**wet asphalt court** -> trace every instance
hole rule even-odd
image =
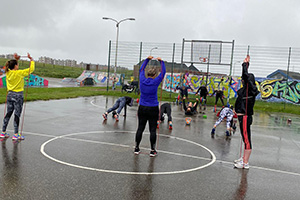
[[[149,158],[149,133],[147,125],[141,144],[142,153],[138,155],[133,154],[135,134],[137,127],[137,105],[127,108],[127,118],[121,117],[119,122],[115,122],[110,115],[107,121],[103,123],[102,114],[107,108],[111,107],[117,98],[99,96],[95,97],[31,102],[26,103],[25,119],[23,133],[25,140],[19,143],[13,144],[10,137],[7,141],[1,141],[0,174],[0,199],[252,199],[300,199],[300,121],[299,116],[282,114],[266,113],[255,113],[252,129],[253,150],[250,160],[250,170],[233,169],[233,160],[238,158],[240,154],[241,137],[239,129],[229,138],[225,137],[226,123],[222,122],[217,128],[215,138],[211,138],[210,131],[217,118],[210,107],[206,110],[207,119],[203,119],[203,114],[195,115],[190,126],[185,125],[184,115],[180,106],[172,105],[173,131],[168,130],[167,123],[160,124],[158,142],[158,156],[153,158]],[[9,125],[9,134],[13,129],[13,118]],[[292,118],[292,125],[287,125],[287,118]],[[2,103],[0,110],[5,110]]]

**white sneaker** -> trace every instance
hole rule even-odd
[[[243,161],[243,157],[238,158],[240,159],[234,160],[234,163],[237,163]]]
[[[249,169],[249,163],[243,163],[243,161],[239,162],[235,164],[234,165],[235,168],[244,169]]]

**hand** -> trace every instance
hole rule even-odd
[[[183,97],[183,100],[187,99],[185,98],[187,97]]]
[[[29,53],[27,53],[27,57],[32,61],[33,60]]]
[[[250,60],[250,56],[248,54],[247,56],[244,60],[244,62],[248,63]]]
[[[153,56],[148,56],[147,59],[152,60],[153,58]]]
[[[14,57],[17,61],[21,58],[20,57],[17,53],[14,53]]]
[[[198,95],[198,93],[194,94],[197,95]]]
[[[161,61],[163,60],[159,57],[155,58],[159,61]]]
[[[197,99],[196,97],[196,101],[199,101],[198,97]]]

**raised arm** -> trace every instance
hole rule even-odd
[[[160,76],[163,78],[164,77],[166,73],[166,69],[164,61],[160,58],[157,58],[158,60],[161,64],[162,70]]]
[[[145,69],[148,63],[153,57],[152,56],[148,56],[146,60],[145,58],[145,60],[140,68],[139,72],[140,74],[140,79],[146,78],[145,77]]]
[[[161,73],[154,79],[157,84],[161,84],[160,83],[163,79],[165,75],[166,71],[166,68],[164,62],[161,58],[158,57],[157,60],[160,62],[161,66]]]
[[[18,70],[18,72],[20,75],[25,77],[26,76],[27,76],[32,73],[35,69],[35,63],[33,59],[28,52],[27,56],[30,60],[30,67],[26,69],[22,70]]]
[[[248,70],[250,63],[249,64],[250,60],[250,56],[248,54],[247,56],[244,60],[243,64],[242,65],[242,78],[246,84],[248,82],[249,76]]]
[[[185,102],[185,97],[183,97],[183,102],[182,102],[184,110],[186,111],[187,109]]]
[[[194,104],[194,109],[196,109],[198,105],[199,101],[198,97],[197,99],[196,97],[196,102]]]
[[[200,85],[195,94],[196,95],[200,92],[201,88],[201,87]]]

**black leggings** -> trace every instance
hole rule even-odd
[[[224,106],[223,97],[223,92],[216,92],[216,97],[215,106],[217,103],[219,98],[221,101],[223,106]]]
[[[163,113],[167,113],[168,118],[168,122],[172,121],[171,112],[171,105],[168,103],[163,103],[165,104],[161,105],[160,116],[160,120],[163,121],[164,119],[163,115],[165,114]]]
[[[246,150],[248,150],[252,149],[251,136],[251,131],[250,127],[252,123],[252,115],[246,115],[242,116],[238,116],[238,118],[240,126],[240,130],[245,147]]]
[[[140,105],[138,109],[138,128],[136,134],[136,139],[135,137],[136,143],[136,147],[139,147],[140,143],[142,139],[142,135],[144,131],[147,121],[149,121],[150,141],[151,145],[151,149],[153,150],[155,149],[156,137],[156,130],[158,117],[159,113],[159,109],[158,106],[152,107],[144,106]]]

